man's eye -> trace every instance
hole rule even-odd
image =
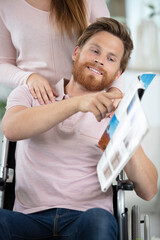
[[[94,49],[91,50],[91,51],[97,54],[98,52],[98,50]]]
[[[112,57],[108,57],[108,60],[112,62],[115,62],[115,59]]]

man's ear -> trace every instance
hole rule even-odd
[[[72,54],[72,59],[74,62],[79,53],[79,48],[80,50],[79,46],[76,46]]]

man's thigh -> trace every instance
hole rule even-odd
[[[40,212],[35,214],[25,214],[8,210],[2,209],[0,211],[0,232],[1,240],[16,240],[25,239],[27,240],[32,239],[36,239],[38,240],[45,239],[47,240],[52,239],[53,234],[54,216],[54,211],[56,210]]]

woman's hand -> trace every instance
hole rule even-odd
[[[38,100],[41,105],[50,103],[55,101],[55,97],[59,96],[58,95],[56,91],[48,81],[48,80],[40,75],[34,73],[30,75],[26,82],[27,86],[28,85],[30,92],[35,99],[39,99]]]

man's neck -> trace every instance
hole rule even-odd
[[[77,82],[75,81],[74,80],[72,75],[71,79],[68,84],[66,84],[64,88],[65,94],[66,94],[70,97],[78,96],[90,93],[92,92],[88,90]]]

